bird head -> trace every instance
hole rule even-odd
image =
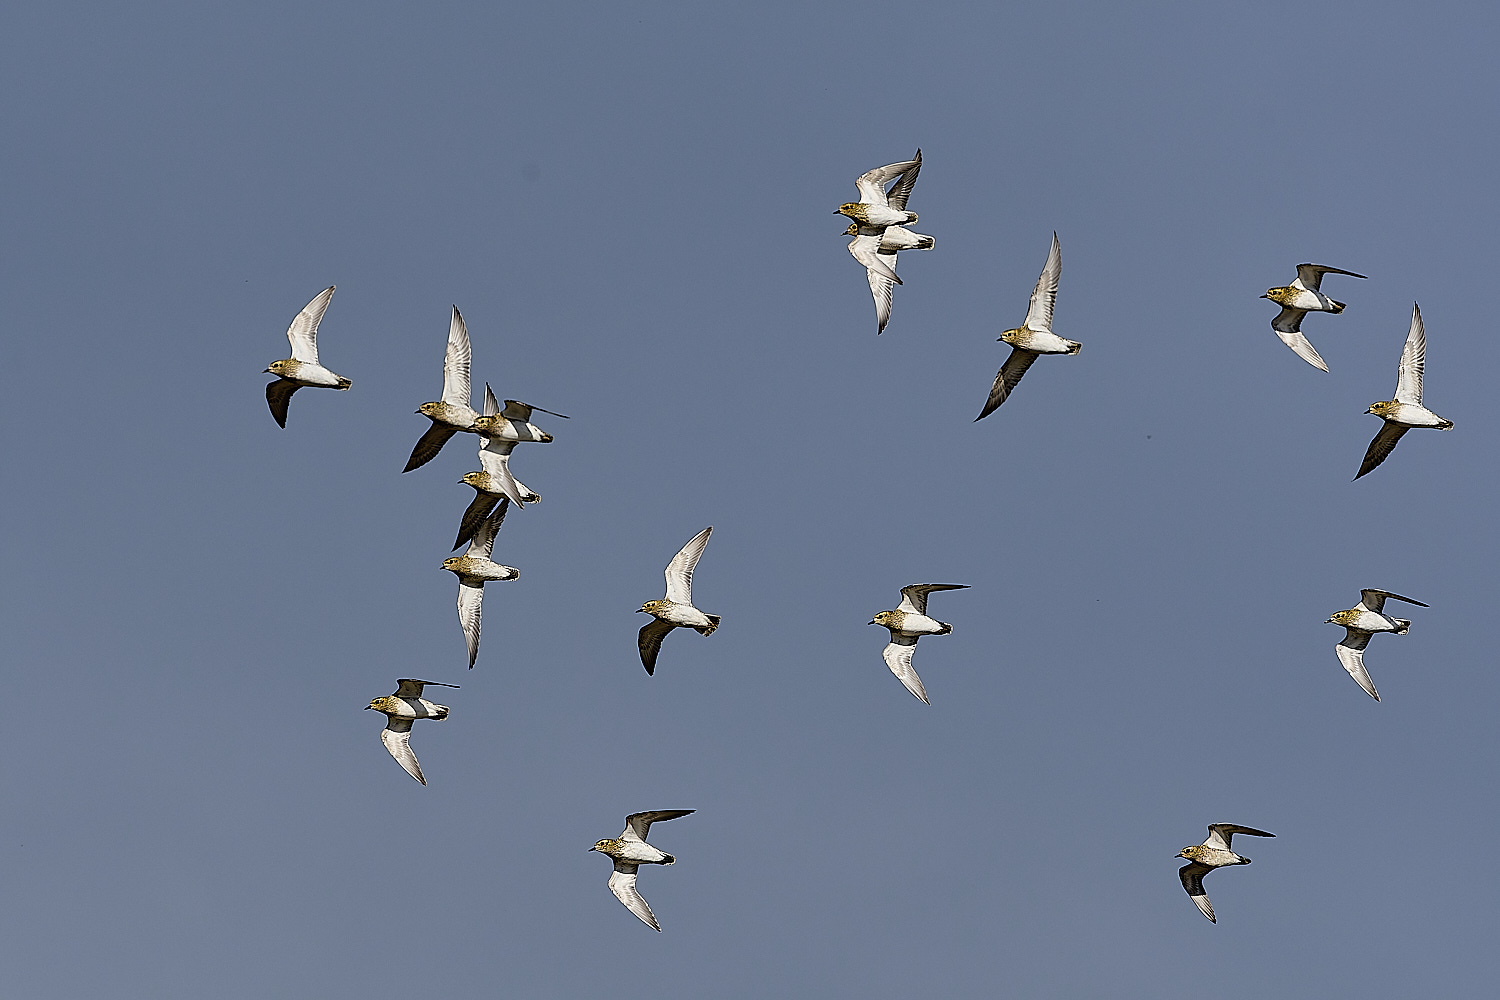
[[[449,557],[442,562],[442,568],[449,571],[458,572],[459,564],[463,557]]]
[[[888,611],[884,611],[877,614],[869,624],[881,625],[888,628],[899,628],[900,624],[899,612]]]
[[[618,847],[618,840],[606,839],[598,842],[589,850],[603,853],[610,854]]]
[[[436,419],[442,413],[442,403],[437,401],[424,403],[420,406],[416,413]]]
[[[858,223],[851,223],[845,231],[843,235],[848,236],[857,236],[858,234],[859,227]]]
[[[1399,404],[1395,399],[1390,401],[1380,401],[1371,404],[1366,413],[1378,415],[1384,417],[1394,411]]]
[[[1288,304],[1287,300],[1295,296],[1296,290],[1287,285],[1269,288],[1265,294],[1259,297],[1265,298],[1283,305]]]
[[[395,696],[384,696],[373,699],[366,708],[384,712],[392,711],[396,707],[392,704],[398,701]]]
[[[867,222],[866,206],[862,203],[845,203],[838,208],[834,214],[841,214],[849,217],[857,222]]]
[[[282,376],[290,376],[290,366],[296,362],[283,359],[272,362],[265,372]]]
[[[653,600],[645,603],[638,609],[637,613],[642,613],[655,614],[658,609],[662,609],[668,603],[663,600]]]

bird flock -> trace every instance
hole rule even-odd
[[[521,570],[493,561],[494,542],[510,506],[538,503],[542,497],[514,477],[509,460],[517,443],[552,443],[553,436],[530,422],[534,412],[566,416],[515,400],[498,401],[487,382],[481,411],[472,409],[470,337],[460,311],[453,307],[444,357],[442,397],[415,410],[431,422],[414,446],[403,473],[425,466],[461,431],[477,436],[480,468],[461,477],[476,493],[460,518],[454,549],[467,544],[464,553],[444,559],[441,566],[458,578],[457,612],[471,670],[479,655],[484,585],[517,580]],[[900,251],[933,249],[936,239],[905,228],[919,219],[907,206],[923,162],[920,148],[912,159],[867,170],[855,179],[860,200],[843,204],[834,213],[850,218],[848,251],[865,270],[880,335],[889,324]],[[1012,350],[999,369],[976,421],[991,415],[1005,402],[1040,355],[1077,355],[1082,345],[1053,333],[1052,324],[1062,267],[1060,242],[1055,232],[1022,325],[999,335]],[[1356,481],[1382,464],[1408,429],[1450,429],[1455,425],[1422,405],[1426,333],[1416,304],[1400,361],[1394,399],[1372,403],[1367,411],[1383,420],[1360,465]],[[652,617],[638,632],[638,652],[646,674],[653,677],[663,641],[675,628],[688,628],[710,637],[721,620],[693,606],[692,578],[713,531],[711,525],[696,533],[666,564],[664,598],[646,601],[638,610]],[[285,429],[291,397],[304,386],[349,391],[353,382],[321,365],[316,334],[336,288],[330,285],[296,314],[287,331],[292,357],[272,362],[264,371],[277,377],[265,387],[267,402],[275,422]],[[934,592],[969,589],[962,584],[930,583],[903,586],[898,607],[875,614],[870,623],[890,631],[883,662],[913,697],[930,706],[927,691],[911,662],[920,637],[951,634],[953,626],[927,615],[928,598]],[[695,810],[639,811],[628,816],[620,837],[600,840],[590,850],[606,854],[615,864],[607,887],[628,910],[654,930],[662,928],[635,884],[641,864],[671,865],[677,859],[646,842],[652,824],[687,816]],[[1269,324],[1276,336],[1307,363],[1327,373],[1328,367],[1301,329],[1307,313],[1342,314],[1347,306],[1321,292],[1324,275],[1366,276],[1334,267],[1303,262],[1291,284],[1269,288],[1262,296],[1282,307]],[[1426,608],[1427,604],[1383,590],[1366,588],[1354,608],[1333,613],[1326,622],[1344,626],[1347,635],[1335,647],[1340,666],[1376,701],[1381,700],[1362,660],[1365,649],[1374,633],[1406,634],[1412,622],[1384,614],[1387,598]],[[419,719],[446,720],[450,708],[422,698],[425,686],[459,687],[441,682],[401,678],[393,694],[372,699],[367,707],[388,717],[380,740],[397,763],[423,786],[427,782],[410,742],[412,723]],[[1203,844],[1186,847],[1177,856],[1190,862],[1178,872],[1184,889],[1205,918],[1217,922],[1203,885],[1203,877],[1216,868],[1251,863],[1230,848],[1235,834],[1270,838],[1273,834],[1243,826],[1215,822]]]

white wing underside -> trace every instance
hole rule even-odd
[[[1403,351],[1398,373],[1398,383],[1394,398],[1399,402],[1421,406],[1423,377],[1425,365],[1425,332],[1418,306],[1414,303],[1413,315],[1409,332]]]
[[[483,585],[473,585],[460,581],[457,602],[457,613],[466,644],[469,657],[469,666],[471,670],[476,660],[480,641],[483,594]]]
[[[1369,641],[1371,634],[1346,628],[1346,638],[1335,647],[1341,665],[1364,691],[1376,700],[1381,700],[1363,663],[1363,652]]]
[[[415,755],[409,746],[409,740],[412,720],[408,719],[391,718],[387,726],[381,733],[382,742],[393,758],[415,779],[425,786],[425,778]]]
[[[1051,331],[1055,299],[1059,284],[1061,270],[1060,245],[1055,232],[1046,262],[1032,294],[1025,324],[1026,328],[1035,331]]]
[[[622,904],[651,928],[660,932],[660,927],[648,904],[636,889],[637,865],[616,861],[615,870],[608,882],[610,890]]]
[[[883,657],[888,667],[911,694],[926,704],[930,703],[920,678],[912,666],[912,660],[917,640],[916,637],[892,635],[891,642],[883,649]]]
[[[1212,824],[1208,827],[1210,835],[1202,845],[1221,850],[1230,851],[1233,835],[1237,833],[1263,837],[1273,837],[1274,835],[1266,832],[1233,824]]]
[[[1305,311],[1284,307],[1272,321],[1271,325],[1278,338],[1304,360],[1324,372],[1328,371],[1327,365],[1299,329],[1302,318],[1306,315]]]
[[[888,205],[885,185],[909,170],[920,165],[919,159],[891,164],[873,169],[857,177],[856,186],[862,203],[884,206]]]
[[[886,260],[885,255],[880,254],[881,235],[858,235],[853,238],[848,246],[848,250],[855,259],[870,271],[896,284],[902,284],[901,280]]]
[[[464,320],[454,305],[444,363],[444,384],[442,401],[454,406],[469,407],[471,394],[470,377],[471,347]]]
[[[675,555],[665,570],[666,599],[674,603],[691,605],[691,583],[694,570],[706,546],[712,530],[711,525],[698,533]]]
[[[896,610],[925,616],[928,596],[931,592],[961,589],[968,589],[967,585],[937,584],[912,585],[902,588],[902,601]]]
[[[330,286],[315,297],[302,309],[289,326],[287,333],[291,348],[291,357],[297,361],[317,365],[319,360],[316,336],[321,320],[328,306],[336,286]]]
[[[877,269],[867,267],[867,280],[872,294],[878,321],[878,333],[882,332],[889,320],[892,306],[893,290],[896,282]],[[897,253],[878,253],[877,257],[886,264],[891,274],[895,275],[897,260]]]

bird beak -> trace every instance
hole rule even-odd
[[[593,852],[597,850],[597,846],[595,846],[588,849],[588,852]]]
[[[1257,296],[1264,299],[1268,298],[1268,295],[1264,294]]]
[[[264,373],[275,373],[269,368],[268,368],[264,370]]]
[[[363,707],[366,710],[371,710],[372,706],[367,705]]]
[[[869,625],[874,625],[877,623],[873,620],[867,623]]]

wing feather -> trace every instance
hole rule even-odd
[[[477,656],[480,640],[483,593],[483,583],[472,584],[460,579],[457,603],[458,617],[465,640],[469,659],[469,668],[473,669]]]
[[[407,773],[424,785],[425,779],[418,761],[410,746],[409,741],[412,719],[390,718],[387,726],[381,733],[381,740],[390,754]]]
[[[1361,478],[1383,463],[1409,428],[1389,421],[1384,421],[1381,429],[1371,441],[1355,479]]]
[[[895,284],[903,283],[879,251],[881,238],[879,234],[873,235],[856,235],[848,246],[849,253],[869,270],[877,273]]]
[[[453,308],[444,364],[444,384],[442,401],[456,406],[469,407],[471,393],[470,378],[471,346],[465,323],[456,305]]]
[[[1179,869],[1180,878],[1185,890],[1198,908],[1212,922],[1216,922],[1211,904],[1202,886],[1203,876],[1212,871],[1213,867],[1193,862]]]
[[[1413,314],[1408,336],[1404,346],[1398,372],[1398,382],[1395,394],[1396,401],[1421,406],[1423,377],[1425,366],[1425,332],[1418,305],[1414,303]]]
[[[1370,633],[1346,627],[1346,638],[1336,645],[1336,652],[1342,666],[1363,690],[1379,702],[1380,698],[1363,663],[1363,651],[1370,640]]]
[[[275,381],[268,383],[266,387],[266,398],[272,414],[279,426],[285,429],[289,403],[291,397],[301,386],[296,382],[278,377]]]
[[[685,816],[695,812],[695,810],[660,810],[642,812],[631,814],[626,818],[626,828],[620,839],[629,840],[645,841],[652,823],[660,821],[666,821]]]
[[[415,445],[403,471],[408,472],[420,467],[433,459],[440,452],[442,448],[457,432],[457,428],[434,421],[427,431],[421,436]]]
[[[638,648],[643,665],[648,675],[653,675],[662,640],[676,626],[654,618],[641,628],[638,635]]]
[[[1039,355],[1035,352],[1018,347],[1013,347],[1011,354],[1003,364],[995,379],[985,405],[976,420],[984,419],[1004,402]]]
[[[666,599],[675,603],[692,605],[691,587],[694,570],[705,548],[713,529],[711,525],[692,537],[673,558],[665,569]]]
[[[921,167],[922,157],[920,148],[918,148],[911,167],[900,174],[892,185],[886,192],[886,202],[889,207],[901,211],[905,211],[910,193],[916,181]]]
[[[867,267],[867,281],[871,291],[877,316],[878,325],[877,334],[882,333],[889,320],[892,304],[895,282],[882,271]],[[878,258],[886,264],[891,274],[895,274],[897,262],[897,253],[877,253]]]
[[[1054,232],[1048,256],[1031,297],[1025,327],[1034,331],[1051,331],[1051,327],[1056,295],[1059,285],[1061,269],[1060,246],[1056,233]]]
[[[917,640],[916,636],[906,636],[893,633],[890,641],[883,651],[884,661],[890,670],[911,694],[926,704],[930,703],[920,678],[912,666],[912,660]]]
[[[614,873],[610,877],[608,883],[610,890],[622,904],[651,928],[660,932],[661,929],[648,904],[636,889],[637,873],[637,865],[616,861]]]
[[[312,299],[298,314],[289,326],[287,334],[291,347],[292,358],[303,363],[319,364],[319,359],[316,338],[318,327],[337,286],[330,286]]]

